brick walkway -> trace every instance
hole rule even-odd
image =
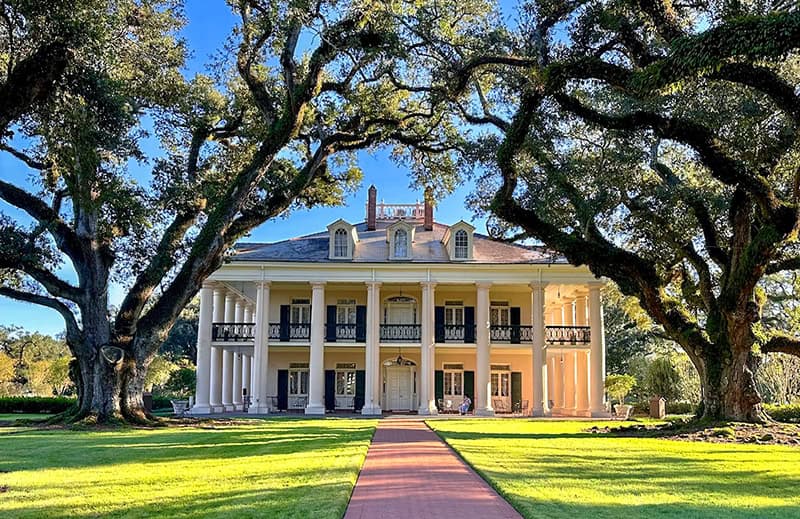
[[[458,519],[483,518],[521,518],[519,514],[437,437],[421,420],[405,419],[383,419],[379,423],[345,515],[345,519],[408,518],[432,518],[450,517]]]

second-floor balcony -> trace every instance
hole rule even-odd
[[[586,326],[545,326],[545,340],[548,345],[588,345],[591,339],[590,328]],[[255,323],[227,323],[223,322],[212,324],[212,340],[216,342],[253,342],[255,335]],[[309,342],[311,333],[311,323],[291,323],[269,323],[269,337],[270,341],[289,342]],[[515,344],[532,342],[532,327],[527,325],[491,325],[489,332],[489,342]],[[421,342],[421,324],[380,324],[380,342],[394,342],[417,343]],[[476,330],[474,326],[457,325],[443,325],[436,328],[436,342],[474,344],[476,336]],[[325,341],[354,342],[363,343],[366,339],[366,329],[356,324],[345,324],[337,323],[326,327]]]

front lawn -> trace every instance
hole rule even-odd
[[[272,418],[265,420],[244,420],[234,425],[223,425],[96,431],[38,430],[14,428],[0,429],[0,517],[226,517],[342,517],[376,425],[374,420]]]
[[[428,424],[526,517],[579,518],[657,517],[662,518],[726,517],[731,518],[773,517],[800,517],[800,447],[739,444],[717,444],[641,438],[618,438],[582,432],[593,425],[604,426],[610,423],[567,422],[507,420],[430,420]]]

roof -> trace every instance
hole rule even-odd
[[[412,245],[412,258],[408,260],[389,260],[386,238],[386,229],[392,223],[378,221],[375,231],[368,231],[364,222],[355,225],[359,240],[355,248],[352,260],[333,260],[329,258],[329,233],[326,231],[273,243],[238,243],[231,261],[238,262],[351,263],[451,263],[444,245],[441,241],[449,226],[435,222],[432,231],[424,231],[424,226],[413,221],[409,222],[415,229],[414,241]],[[567,263],[566,259],[542,248],[502,242],[494,240],[484,235],[473,233],[473,259],[466,261],[460,260],[453,263],[518,264],[534,264]]]

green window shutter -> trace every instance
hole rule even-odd
[[[443,398],[444,394],[444,378],[442,370],[435,370],[435,398],[438,406],[438,401]]]
[[[470,410],[474,410],[475,393],[474,390],[474,371],[464,371],[464,376],[463,380],[464,384],[464,394],[469,397],[472,402],[470,406]]]
[[[511,392],[512,410],[517,409],[521,402],[522,398],[522,372],[511,372]]]

